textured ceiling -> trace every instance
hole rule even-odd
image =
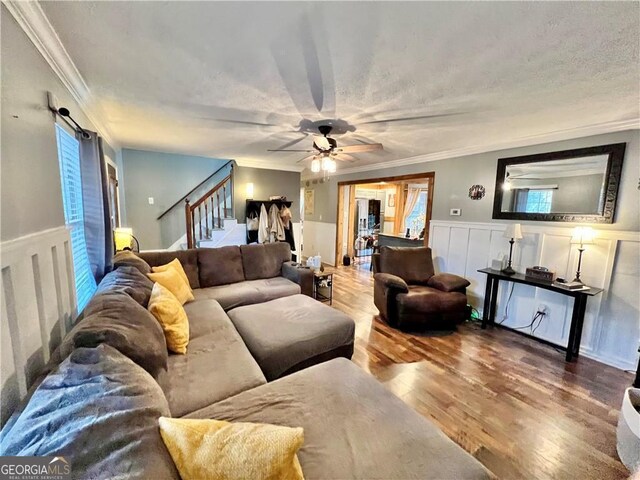
[[[475,146],[499,144],[511,140],[639,117],[639,80],[640,8],[638,2],[473,2],[344,3],[150,2],[84,2],[41,2],[42,7],[91,90],[96,107],[116,141],[125,147],[177,152],[276,164],[296,164],[304,153],[268,153],[269,148],[310,148],[313,138],[304,136],[322,119],[333,119],[344,134],[335,136],[340,146],[372,141],[384,143],[384,151],[357,155],[357,163],[338,165],[344,168]],[[433,116],[409,121],[383,122],[389,118]]]

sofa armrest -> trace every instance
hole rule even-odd
[[[295,283],[301,287],[301,293],[311,297],[313,296],[313,287],[314,275],[312,270],[295,266],[295,262],[287,261],[282,264],[282,276]]]
[[[374,276],[374,282],[379,284],[387,288],[396,290],[396,293],[407,293],[409,290],[407,283],[401,278],[397,276],[391,274],[385,273],[375,273]]]
[[[441,273],[434,275],[428,280],[427,284],[428,286],[445,292],[462,291],[471,284],[470,282],[464,278],[454,274],[444,273]]]

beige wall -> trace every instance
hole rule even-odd
[[[13,239],[29,234],[64,225],[64,218],[54,122],[54,118],[47,106],[47,91],[53,92],[59,100],[61,106],[67,107],[75,119],[86,129],[95,130],[94,126],[83,114],[81,109],[3,4],[1,10],[1,44],[0,48],[1,66],[1,135],[2,139],[0,171],[1,207],[1,228],[0,237],[2,241]],[[105,145],[105,153],[115,160],[116,154],[110,146]]]

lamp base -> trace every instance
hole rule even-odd
[[[577,277],[573,279],[571,283],[578,283],[584,285],[584,284],[580,278],[578,277]]]
[[[510,266],[508,266],[500,271],[506,275],[513,275],[517,272]]]

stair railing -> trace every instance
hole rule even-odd
[[[232,173],[223,179],[215,186],[194,202],[190,203],[189,198],[185,199],[186,234],[187,238],[187,248],[195,248],[198,242],[206,239],[210,237],[212,230],[216,228],[220,229],[223,225],[223,219],[227,217],[228,210],[227,203],[227,199],[228,193],[233,200],[233,170]],[[211,229],[209,225],[211,219]],[[202,215],[204,209],[204,218]]]

